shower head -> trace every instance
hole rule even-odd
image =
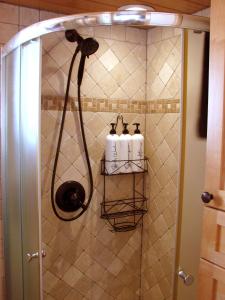
[[[89,55],[93,54],[98,50],[99,46],[99,44],[95,39],[91,38],[87,38],[83,40],[80,44],[80,48],[82,55],[84,55],[88,57],[89,57]]]
[[[89,38],[83,39],[76,30],[66,30],[65,34],[66,38],[69,42],[77,42],[79,47],[80,52],[81,50],[82,55],[84,55],[88,57],[92,54],[93,54],[97,51],[99,47],[99,43],[94,39],[93,38]]]

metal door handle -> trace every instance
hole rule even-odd
[[[39,256],[39,252],[37,252],[30,254],[31,253],[27,253],[28,262],[30,262],[32,259],[40,257]],[[43,250],[41,252],[42,257],[45,257],[46,256],[46,252],[47,251]]]
[[[190,284],[191,286],[194,281],[194,277],[191,275],[186,273],[182,270],[181,269],[178,273],[178,276],[183,280],[184,284],[189,286]]]
[[[203,192],[201,196],[202,201],[207,204],[208,203],[212,200],[213,200],[213,194],[211,194],[208,192]]]

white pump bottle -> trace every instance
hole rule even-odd
[[[133,159],[132,166],[132,171],[135,172],[143,172],[144,170],[144,138],[140,131],[138,127],[139,127],[140,123],[134,123],[133,125],[137,126],[134,132],[134,135],[132,135],[132,161]]]
[[[127,128],[128,124],[129,123],[123,123],[124,128],[122,133],[119,137],[120,147],[120,161],[121,159],[120,173],[131,173],[132,171],[130,161],[132,158],[132,153],[131,136]]]
[[[116,133],[115,126],[116,125],[115,123],[111,123],[112,129],[111,129],[109,134],[106,137],[105,157],[105,170],[106,174],[115,174],[119,173],[119,169],[120,165],[118,161],[119,157],[120,150],[119,137]]]

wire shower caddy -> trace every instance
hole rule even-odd
[[[101,174],[104,178],[104,183],[103,200],[101,204],[101,218],[102,218],[108,221],[114,231],[119,232],[134,230],[137,226],[142,224],[143,217],[147,212],[146,184],[146,174],[148,171],[148,159],[146,158],[139,160],[125,160],[107,161],[104,159],[101,160]],[[113,177],[122,175],[123,176],[131,176],[131,189],[130,196],[126,198],[120,199],[111,200],[107,193],[107,180],[113,180]],[[107,171],[106,164],[109,163],[115,163],[118,167],[114,171],[109,174]],[[132,171],[132,167],[138,168],[138,172],[131,172],[127,173],[123,172],[125,166],[129,166]]]

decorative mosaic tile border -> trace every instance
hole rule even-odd
[[[160,100],[148,101],[147,101],[146,105],[147,105],[146,109],[146,113],[179,113],[180,111],[180,100],[178,99],[158,99]]]
[[[180,110],[180,99],[163,99],[151,101],[142,100],[118,99],[102,99],[82,98],[82,107],[83,111],[100,112],[117,112],[126,113],[178,113]],[[42,96],[42,102],[41,104],[42,110],[63,110],[64,98],[59,96]],[[78,104],[76,98],[70,98],[67,109],[71,111],[77,111]]]

